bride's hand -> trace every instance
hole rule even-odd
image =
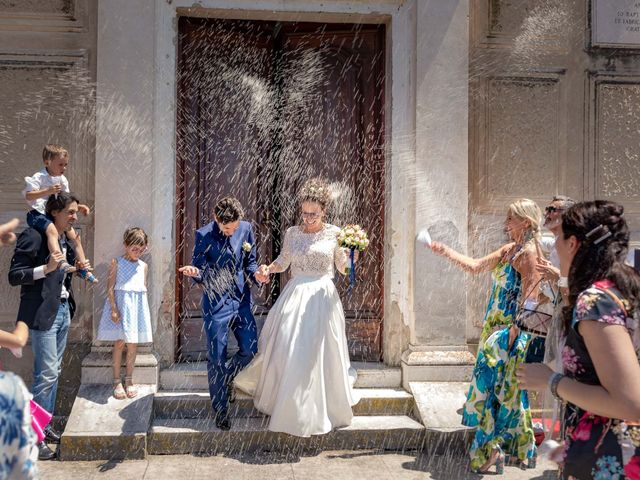
[[[354,262],[357,262],[359,258],[359,254],[360,254],[359,250],[355,249],[354,252]],[[343,248],[344,251],[347,258],[350,258],[350,249],[348,248]]]
[[[264,264],[260,266],[256,272],[255,276],[258,281],[263,284],[269,283],[270,279],[269,274],[270,276],[269,268]]]

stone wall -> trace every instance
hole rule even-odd
[[[95,144],[94,89],[96,66],[96,37],[97,15],[96,2],[89,0],[34,1],[0,1],[0,150],[0,222],[18,216],[23,222],[19,229],[24,228],[25,216],[28,209],[21,192],[24,187],[24,179],[43,167],[42,148],[45,143],[60,143],[70,150],[70,163],[67,176],[73,191],[91,207],[94,202],[94,148]],[[71,345],[66,356],[61,388],[60,402],[61,410],[68,411],[79,381],[79,365],[91,342],[92,294],[83,281],[74,280],[74,287],[79,309],[72,323],[69,339]],[[6,276],[13,248],[3,248],[0,252],[0,271],[4,274],[0,283],[0,329],[11,330],[15,322],[20,288],[9,286]],[[16,359],[5,349],[0,350],[0,361],[5,369],[15,371],[31,384],[32,352],[27,348],[22,359]],[[94,240],[93,232],[94,216],[80,219],[78,227],[82,234],[85,250],[93,260]]]

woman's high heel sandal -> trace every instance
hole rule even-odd
[[[496,475],[500,475],[504,474],[505,458],[505,454],[501,452],[498,457],[495,463],[496,471]]]
[[[505,455],[500,448],[495,448],[492,452],[490,457],[484,465],[474,472],[482,474],[487,473],[494,464],[496,468],[496,474],[504,474],[505,459]]]

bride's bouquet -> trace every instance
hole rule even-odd
[[[350,281],[349,292],[355,284],[356,277],[355,266],[355,250],[363,251],[369,246],[369,240],[365,231],[358,225],[346,225],[340,232],[338,236],[338,243],[340,247],[348,248],[350,252],[349,258],[350,256],[349,273]]]

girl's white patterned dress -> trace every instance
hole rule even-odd
[[[114,289],[116,304],[120,314],[120,322],[114,323],[111,318],[111,306],[108,298],[105,302],[101,319],[99,325],[97,339],[101,341],[108,341],[123,340],[127,343],[152,343],[152,335],[150,317],[145,280],[146,263],[141,260],[134,262],[118,256],[116,283]]]

